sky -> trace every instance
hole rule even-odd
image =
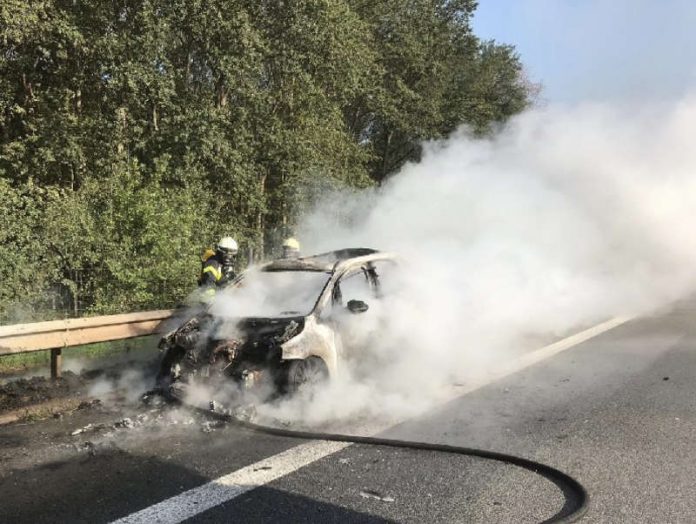
[[[593,101],[668,101],[677,98],[696,87],[696,0],[480,0],[473,21],[474,32],[481,38],[514,45],[520,54],[530,79],[543,84],[542,101],[567,103]]]

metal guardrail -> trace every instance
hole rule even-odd
[[[100,342],[105,342],[132,338],[154,334],[160,331],[163,322],[172,317],[176,310],[159,310],[144,312],[32,323],[4,326],[0,326],[0,356],[13,354],[51,350],[51,377],[56,378],[61,376],[62,352],[64,348]]]

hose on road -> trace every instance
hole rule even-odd
[[[518,456],[487,450],[450,445],[362,436],[282,429],[277,427],[261,425],[246,421],[229,414],[200,409],[198,410],[218,420],[232,423],[243,428],[259,433],[282,437],[305,440],[322,440],[398,448],[442,452],[492,460],[516,466],[525,469],[543,477],[555,484],[562,492],[565,498],[565,504],[556,514],[542,522],[558,524],[574,522],[581,518],[587,510],[589,502],[589,495],[581,483],[569,475],[551,466]]]

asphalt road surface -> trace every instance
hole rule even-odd
[[[304,442],[253,433],[233,426],[216,426],[185,410],[161,411],[140,407],[127,414],[105,406],[79,410],[62,418],[0,427],[0,523],[66,522],[140,522],[171,521],[177,514],[191,522],[538,522],[552,516],[565,502],[558,487],[533,473],[493,461],[430,452],[319,442]],[[590,508],[582,522],[696,522],[696,308],[686,302],[663,314],[631,321],[455,399],[422,416],[386,430],[384,436],[489,449],[523,456],[557,467],[583,482],[591,497]],[[70,433],[91,423],[91,427],[76,435]],[[131,417],[119,427],[113,424],[125,416]]]

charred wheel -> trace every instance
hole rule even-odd
[[[313,389],[318,385],[324,382],[328,379],[329,375],[327,366],[320,357],[312,356],[305,359],[291,360],[287,363],[287,378],[286,387],[288,393],[293,394],[301,390]]]
[[[168,387],[175,379],[176,372],[175,369],[184,356],[186,349],[176,346],[166,351],[162,357],[156,380],[157,387]]]

